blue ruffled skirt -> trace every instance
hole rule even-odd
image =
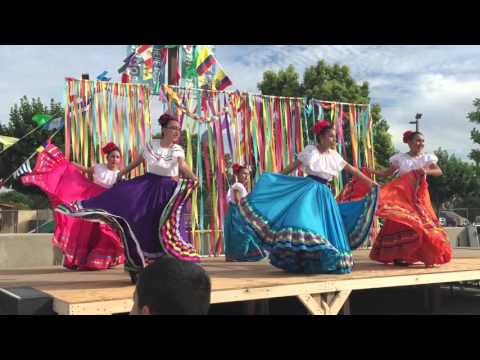
[[[366,240],[373,221],[378,195],[378,188],[375,188],[362,200],[338,204],[326,184],[313,177],[295,177],[269,173],[264,173],[250,194],[242,200],[239,206],[240,214],[246,224],[254,229],[265,249],[270,253],[269,257],[272,265],[290,272],[299,273],[351,273],[353,265],[352,250],[358,247]]]
[[[262,243],[258,236],[250,225],[245,220],[240,213],[238,205],[230,202],[227,214],[224,220],[224,232],[225,254],[227,261],[257,261],[262,259],[266,256],[266,252],[262,247]]]

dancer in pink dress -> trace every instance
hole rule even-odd
[[[115,185],[118,174],[121,155],[119,148],[113,143],[107,144],[102,150],[107,160],[107,164],[98,164],[90,168],[86,168],[66,160],[63,153],[54,145],[49,143],[38,157],[32,173],[22,177],[22,182],[26,185],[35,185],[45,192],[49,198],[52,208],[62,203],[71,202],[80,198],[90,198],[100,194]],[[61,250],[64,256],[64,267],[74,270],[102,270],[124,263],[124,250],[118,234],[109,225],[89,222],[78,218],[69,217],[54,211],[56,225],[53,238],[53,245]],[[89,174],[93,181],[87,179],[82,173]]]

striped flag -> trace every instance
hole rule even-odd
[[[56,129],[60,129],[64,127],[64,120],[62,117],[58,117],[48,122],[43,128],[44,129],[48,131],[49,131]]]
[[[16,179],[21,176],[28,173],[32,172],[32,170],[30,166],[30,161],[28,158],[13,174],[14,179]]]
[[[205,74],[212,65],[216,63],[216,59],[215,58],[210,52],[209,48],[207,47],[202,47],[199,51],[196,58],[196,70],[198,75],[200,76],[204,74]]]
[[[213,84],[214,84],[216,90],[222,91],[229,86],[232,85],[232,82],[222,69],[220,69],[216,74],[214,78]]]
[[[3,146],[3,149],[5,149],[11,146],[16,143],[19,139],[17,138],[0,135],[0,144],[4,145]]]
[[[143,60],[144,65],[143,80],[148,80],[152,79],[153,73],[153,45],[142,45],[137,49],[137,53]]]

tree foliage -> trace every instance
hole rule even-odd
[[[31,118],[36,114],[48,114],[55,118],[64,116],[64,110],[60,103],[56,103],[52,98],[48,106],[43,104],[39,98],[33,98],[29,101],[27,97],[23,96],[18,103],[13,105],[10,110],[9,119],[7,124],[0,126],[0,135],[21,138],[37,127],[37,124]],[[14,172],[28,157],[52,135],[53,131],[40,130],[29,135],[23,140],[5,151],[0,157],[0,178],[4,179]],[[38,194],[32,197],[36,202],[31,206],[45,207],[48,201],[41,191],[33,186],[24,186],[18,181],[12,181],[13,188],[23,193]],[[59,131],[52,141],[64,152],[64,131]],[[31,160],[32,166],[34,160]]]
[[[462,160],[454,155],[450,155],[447,151],[440,148],[434,152],[439,159],[438,164],[443,172],[443,176],[437,177],[429,177],[429,184],[432,203],[436,208],[444,207],[445,208],[451,208],[470,198],[475,197],[480,195],[480,180],[477,168],[472,164]]]
[[[349,67],[345,65],[342,66],[338,64],[329,65],[322,60],[316,64],[307,68],[303,76],[303,82],[300,83],[298,74],[291,64],[284,70],[280,70],[276,73],[271,70],[264,72],[262,81],[257,85],[262,94],[267,95],[316,98],[320,100],[353,103],[370,103],[370,96],[369,85],[366,81],[359,85],[351,76]],[[372,104],[372,112],[374,139],[374,148],[377,166],[382,167],[388,166],[388,159],[393,155],[394,151],[388,124],[381,114],[381,108],[379,104]],[[348,136],[348,128],[346,134]]]
[[[480,98],[476,98],[473,102],[473,106],[475,107],[475,110],[467,114],[469,121],[476,124],[480,124]],[[480,162],[480,150],[476,149],[472,149],[470,153],[469,157],[475,162],[478,168]],[[475,144],[480,144],[480,131],[475,128],[471,132],[471,138]]]

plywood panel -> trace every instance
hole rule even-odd
[[[361,250],[355,252],[356,265],[352,274],[334,275],[321,274],[317,275],[291,274],[272,267],[267,261],[252,263],[239,263],[225,262],[223,257],[205,258],[202,264],[210,275],[212,283],[212,303],[252,300],[308,294],[317,294],[349,290],[415,285],[472,280],[480,279],[480,249],[455,249],[454,258],[451,263],[431,268],[417,265],[406,268],[380,264],[369,260],[367,251]],[[105,271],[89,272],[76,272],[57,267],[0,270],[0,287],[23,286],[30,286],[50,294],[55,298],[54,306],[60,313],[98,313],[121,312],[130,310],[134,288],[130,283],[129,275],[124,272],[122,267]]]

